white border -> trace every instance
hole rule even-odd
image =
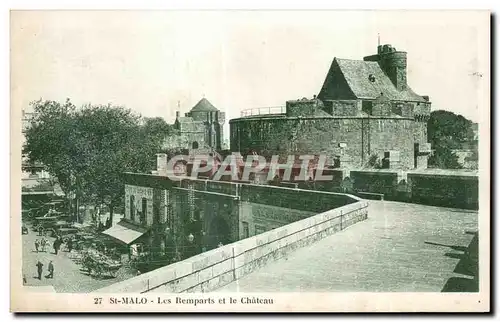
[[[6,83],[3,87],[4,106],[1,110],[3,114],[0,117],[2,123],[1,139],[2,145],[6,150],[9,145],[9,131],[10,127],[9,106],[9,84],[7,80],[9,73],[9,39],[8,34],[9,14],[8,9],[103,9],[212,9],[276,9],[280,8],[299,9],[492,9],[498,13],[499,2],[494,0],[458,1],[449,1],[427,0],[415,1],[411,3],[398,1],[366,1],[352,0],[341,3],[332,4],[331,1],[319,1],[315,0],[305,1],[273,1],[267,0],[241,1],[236,4],[232,1],[213,1],[208,4],[204,1],[172,1],[167,4],[162,1],[132,1],[128,0],[116,1],[90,0],[86,1],[46,1],[42,4],[38,1],[8,1],[4,2],[6,9],[1,13],[3,29],[1,35],[4,57],[1,67],[4,74]],[[10,187],[8,181],[4,179],[2,189],[3,205],[9,205]],[[4,152],[1,169],[5,172],[3,178],[9,177],[10,171],[8,154]],[[6,306],[3,312],[8,312],[8,307],[10,295],[8,289],[4,288],[3,304]],[[3,236],[4,246],[10,243],[8,228],[8,224],[2,225],[4,231]],[[1,266],[3,276],[9,276],[9,267],[5,264]],[[496,98],[491,106],[498,106]],[[7,224],[9,216],[4,215]],[[497,226],[491,230],[499,231]],[[498,17],[494,24],[498,26]],[[491,90],[497,90],[496,86]],[[497,303],[491,303],[492,307]],[[109,319],[109,316],[101,319]],[[498,148],[497,143],[494,148]]]

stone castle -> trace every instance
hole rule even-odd
[[[312,99],[300,99],[286,102],[286,108],[280,113],[251,113],[255,114],[230,120],[230,138],[231,150],[245,154],[256,153],[262,155],[317,154],[326,154],[330,165],[336,167],[362,167],[371,166],[400,169],[426,168],[431,145],[427,142],[427,123],[430,113],[431,103],[428,96],[417,95],[407,84],[407,53],[396,49],[390,45],[379,45],[377,54],[365,57],[361,60],[351,60],[334,58],[323,85],[317,96]]]
[[[176,119],[174,125],[174,135],[167,137],[164,143],[164,148],[183,148],[192,151],[206,151],[221,150],[223,143],[223,127],[225,120],[225,113],[220,111],[209,102],[206,98],[203,98],[182,118],[179,111],[176,112]]]

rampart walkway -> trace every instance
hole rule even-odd
[[[478,212],[385,201],[370,201],[368,220],[353,226],[346,230],[328,237],[310,246],[299,249],[285,258],[270,264],[216,291],[219,292],[298,292],[330,291],[387,292],[440,292],[450,279],[462,278],[473,279],[456,269],[465,249],[473,239],[473,232],[477,230]]]

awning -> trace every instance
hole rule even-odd
[[[84,224],[77,223],[73,223],[73,225],[71,225],[75,228],[80,229],[88,228],[92,227],[92,224],[88,223],[82,223]]]
[[[146,233],[147,232],[143,230],[141,231],[126,227],[119,223],[102,232],[104,234],[119,240],[128,245]]]

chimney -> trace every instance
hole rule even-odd
[[[157,175],[162,176],[167,176],[167,154],[163,153],[158,153],[160,154],[156,154],[157,158]]]
[[[180,111],[176,111],[176,119],[177,121],[180,117]]]

